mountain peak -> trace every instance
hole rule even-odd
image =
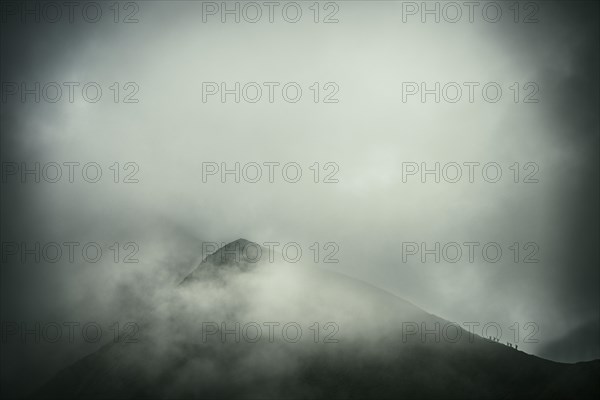
[[[225,245],[226,246],[227,246],[238,243],[239,244],[243,244],[245,245],[249,243],[257,244],[255,243],[250,241],[244,238],[240,238],[236,240]]]
[[[215,265],[233,264],[244,263],[248,262],[253,263],[259,261],[262,256],[261,254],[263,249],[259,244],[241,238],[224,245],[211,254],[205,257],[202,263],[210,262]]]
[[[247,271],[253,268],[266,256],[268,260],[268,255],[263,247],[256,243],[243,238],[240,238],[232,242],[223,245],[215,251],[205,256],[200,265],[191,272],[183,281],[183,283],[189,280],[202,279],[219,275],[220,271],[235,269],[242,271]]]

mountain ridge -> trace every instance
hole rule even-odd
[[[61,371],[34,394],[34,398],[62,397],[71,398],[109,397],[132,398],[140,397],[153,398],[362,398],[366,397],[395,398],[399,396],[425,398],[594,398],[600,391],[595,377],[600,369],[600,360],[567,365],[546,360],[475,335],[471,336],[460,326],[460,340],[423,340],[422,335],[405,336],[405,323],[425,323],[427,327],[449,322],[427,312],[398,296],[356,279],[334,272],[312,267],[303,268],[281,264],[276,268],[260,268],[264,263],[256,263],[253,268],[242,268],[244,257],[217,259],[219,251],[232,244],[254,243],[241,238],[208,255],[175,290],[184,295],[184,308],[192,308],[190,313],[168,314],[168,320],[157,319],[158,335],[151,329],[139,344],[112,343]],[[256,343],[223,341],[223,332],[231,329],[233,321],[249,322],[256,321],[294,321],[307,331],[305,338],[297,343],[288,343],[280,338],[272,342],[263,338]],[[339,328],[339,342],[334,344],[312,343],[309,328],[311,322],[320,322],[324,328],[326,321],[334,321]],[[207,342],[198,340],[205,331],[198,326],[201,321],[227,322],[225,330],[221,324]],[[195,298],[202,303],[189,302]]]

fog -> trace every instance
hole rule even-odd
[[[4,84],[1,107],[2,211],[2,321],[96,321],[107,329],[114,322],[174,318],[181,313],[207,313],[218,322],[231,310],[242,322],[258,313],[267,320],[287,321],[288,305],[279,309],[271,300],[285,295],[283,281],[253,273],[237,276],[229,286],[197,290],[173,288],[203,259],[203,242],[226,243],[242,237],[263,245],[268,242],[297,243],[302,249],[302,263],[351,276],[392,293],[448,321],[496,322],[511,337],[510,326],[532,322],[538,326],[537,343],[523,343],[524,351],[560,361],[573,362],[598,358],[598,113],[598,6],[593,3],[539,3],[536,23],[515,23],[507,3],[501,3],[504,17],[496,24],[476,16],[475,21],[421,23],[419,16],[406,15],[403,2],[338,1],[337,24],[314,23],[308,3],[300,2],[305,15],[300,21],[220,22],[219,14],[203,17],[203,2],[140,2],[136,23],[113,23],[107,3],[100,22],[18,23],[10,18],[2,24],[1,67],[2,83],[67,82],[97,82],[104,91],[98,103],[84,101],[78,86],[72,104],[64,96],[59,102],[21,102]],[[3,384],[36,362],[40,380],[101,346],[80,342],[63,346],[44,344],[3,352]],[[98,242],[105,255],[94,264],[75,256],[75,262],[21,262],[18,255],[7,255],[6,243],[28,243]],[[406,82],[459,83],[464,97],[455,103],[433,101],[435,95],[403,97]],[[62,164],[60,182],[23,183],[7,172],[8,162],[33,168],[34,162]],[[463,257],[455,263],[429,256],[422,262],[420,252],[404,259],[407,243],[425,243],[432,249],[436,243],[461,243]],[[257,103],[206,94],[206,82],[227,83],[227,89],[255,81],[264,91]],[[437,164],[459,163],[464,177],[454,184],[442,175],[438,184],[432,176],[407,175],[407,163],[431,169]],[[320,313],[318,297],[298,306],[297,318],[325,322],[331,315]],[[104,173],[98,183],[89,183],[79,175],[81,165],[97,162]],[[494,81],[503,88],[502,98],[494,103],[483,100],[480,87]],[[300,102],[282,100],[281,88],[292,81],[304,90]],[[491,184],[480,173],[485,163],[501,165],[503,179]],[[499,262],[487,262],[480,247],[493,241],[504,251]],[[296,184],[280,173],[285,163],[299,164],[303,175]],[[262,179],[252,184],[253,168],[242,169],[250,162],[262,166]],[[465,242],[479,242],[473,263],[467,260]],[[464,82],[478,82],[473,103],[467,100]],[[221,179],[222,162],[230,170],[240,163],[239,183],[232,173]],[[74,182],[68,182],[65,162],[78,162]],[[278,82],[273,103],[268,101],[265,82]],[[359,321],[340,333],[361,335],[360,325]],[[479,163],[470,183],[465,162]],[[279,162],[270,183],[265,163]],[[119,102],[114,103],[112,83],[119,82]],[[336,264],[322,262],[334,247]],[[536,102],[522,102],[537,86]],[[520,252],[515,263],[510,246],[517,242]],[[122,262],[134,247],[136,263]],[[117,263],[110,248],[116,241],[120,250]],[[335,103],[322,102],[336,87]],[[313,102],[315,81],[319,86],[320,102]],[[238,292],[253,303],[236,304]],[[220,169],[215,175],[207,174],[207,163]],[[522,262],[532,250],[536,263]],[[359,311],[358,303],[336,305]],[[513,101],[515,81],[519,84],[518,102]],[[518,183],[514,182],[513,164],[518,163]],[[345,292],[327,298],[350,299]],[[138,103],[122,102],[130,93]],[[374,342],[375,328],[364,334]],[[320,249],[315,264],[313,243]],[[321,8],[320,19],[332,10]],[[525,183],[527,175],[539,182]]]

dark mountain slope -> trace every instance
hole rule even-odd
[[[365,283],[334,273],[294,264],[270,263],[265,253],[259,262],[248,262],[244,255],[230,252],[235,245],[207,257],[174,291],[174,298],[156,307],[158,317],[144,324],[140,343],[111,343],[62,371],[33,394],[35,398],[400,398],[475,398],[479,399],[596,398],[600,391],[597,380],[600,361],[574,364],[562,364],[542,359],[474,335],[454,325],[443,335],[450,322],[427,313],[409,302]],[[270,338],[265,327],[266,322],[279,323],[278,328],[291,321],[302,328],[302,336],[296,343],[277,333]],[[239,341],[231,331],[236,322],[242,326],[261,325],[264,333],[254,342],[242,333]],[[409,329],[432,328],[439,325],[439,335],[422,335]],[[318,336],[313,328],[316,321],[318,325]],[[235,241],[245,246],[252,242]]]

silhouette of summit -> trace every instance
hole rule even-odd
[[[244,272],[256,267],[259,262],[269,258],[268,250],[256,243],[243,238],[240,238],[224,245],[205,257],[200,264],[189,274],[184,278],[181,284],[185,284],[195,280],[215,278],[225,271],[238,270]]]
[[[244,262],[249,263],[254,262],[258,262],[261,256],[262,250],[261,246],[255,243],[242,238],[240,238],[223,246],[213,253],[207,256],[203,262],[211,263],[215,265],[226,265],[239,264]]]

